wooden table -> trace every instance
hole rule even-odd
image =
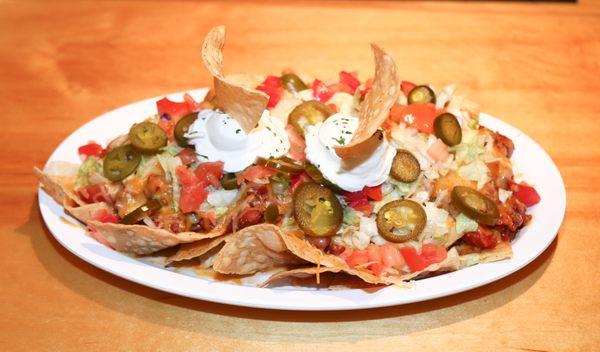
[[[597,205],[600,176],[600,66],[600,9],[596,3],[584,0],[577,4],[540,3],[298,2],[287,3],[143,2],[0,2],[0,110],[3,121],[0,154],[0,222],[2,250],[0,268],[0,350],[232,350],[322,351],[331,349],[350,350],[444,350],[587,351],[600,350],[600,262],[600,211]],[[226,72],[276,73],[289,66],[323,77],[334,77],[340,69],[359,70],[365,78],[373,70],[368,42],[377,41],[395,56],[403,78],[419,82],[457,83],[460,91],[482,104],[484,110],[523,130],[543,146],[557,163],[566,183],[568,195],[567,214],[557,240],[533,264],[498,282],[458,295],[421,303],[365,311],[329,313],[285,312],[233,307],[178,297],[134,284],[94,268],[64,250],[52,237],[40,219],[32,166],[41,166],[60,141],[85,122],[106,111],[146,97],[208,85],[210,81],[199,57],[202,37],[215,24],[227,24]]]

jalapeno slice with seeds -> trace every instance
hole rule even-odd
[[[450,146],[454,146],[460,143],[462,139],[462,131],[459,123],[457,119],[453,114],[449,113],[444,113],[435,118],[434,124],[434,128],[435,136],[441,139],[446,145]]]
[[[235,189],[239,188],[239,185],[237,181],[237,177],[235,173],[225,173],[221,179],[221,184],[224,189],[229,190]]]
[[[134,124],[129,132],[129,138],[134,148],[144,153],[155,153],[159,151],[159,149],[167,145],[168,137],[165,131],[161,127],[154,123],[147,121],[135,124]]]
[[[499,217],[499,210],[495,202],[473,188],[462,186],[455,186],[451,193],[451,204],[468,217],[482,224],[491,226],[495,225]]]
[[[307,126],[316,124],[323,121],[333,114],[332,110],[324,104],[315,100],[306,101],[295,107],[289,115],[289,122],[297,133],[301,136],[304,136],[304,131]]]
[[[274,224],[276,223],[279,217],[279,210],[276,204],[270,204],[265,210],[264,215],[265,221],[269,223]]]
[[[299,226],[307,235],[315,237],[328,237],[336,234],[342,223],[343,213],[341,204],[332,191],[325,187],[313,182],[307,182],[300,185],[296,190],[293,197],[293,208],[294,217]]]
[[[421,205],[411,200],[396,200],[386,204],[378,211],[376,221],[379,234],[387,240],[394,243],[405,242],[414,239],[422,232],[425,226],[427,219],[426,213]]]
[[[131,212],[127,214],[124,218],[120,220],[121,224],[133,225],[139,222],[144,218],[151,215],[156,211],[161,208],[161,204],[158,200],[154,199],[149,199],[147,203],[137,208]]]
[[[305,165],[305,170],[310,177],[317,183],[322,185],[330,189],[337,194],[343,194],[343,189],[332,183],[325,178],[317,167],[309,163]]]
[[[304,168],[300,165],[279,159],[267,159],[260,157],[256,160],[256,164],[261,165],[272,170],[273,170],[289,174],[299,174],[303,172]]]
[[[197,113],[193,113],[185,116],[179,120],[175,126],[174,131],[174,135],[175,139],[180,146],[185,147],[189,146],[189,140],[184,136],[188,131],[190,126],[197,118]]]
[[[413,154],[407,150],[399,149],[393,160],[391,170],[391,175],[396,179],[401,182],[408,183],[413,182],[418,179],[421,171],[419,162]]]
[[[139,152],[133,148],[131,144],[127,144],[115,148],[108,152],[103,163],[103,176],[114,182],[121,181],[135,171],[141,160],[141,156]]]
[[[431,88],[425,85],[420,85],[413,88],[407,96],[408,104],[425,104],[429,103],[436,104],[436,98],[435,94]]]
[[[308,88],[307,87],[306,85],[299,76],[293,73],[289,73],[281,76],[281,83],[284,89],[285,89],[292,93],[297,93]]]

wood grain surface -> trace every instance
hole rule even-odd
[[[561,3],[367,2],[147,2],[143,1],[59,2],[0,2],[0,115],[2,119],[0,158],[0,350],[47,351],[153,350],[240,351],[410,350],[437,351],[600,351],[600,210],[597,204],[600,179],[600,8],[596,2]],[[498,282],[458,295],[410,305],[354,312],[319,313],[272,311],[234,307],[183,298],[133,284],[92,267],[66,251],[52,238],[40,217],[32,166],[42,166],[57,144],[83,123],[106,111],[146,97],[209,85],[210,81],[200,59],[201,40],[210,26],[224,23],[228,28],[225,65],[227,72],[277,73],[288,66],[323,77],[334,77],[340,69],[359,70],[364,78],[373,70],[368,42],[376,41],[395,56],[403,79],[437,84],[456,83],[460,91],[481,104],[483,109],[526,132],[547,150],[560,169],[567,187],[567,215],[555,243],[528,267]]]

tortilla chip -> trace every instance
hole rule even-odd
[[[274,267],[300,263],[301,261],[294,255],[287,250],[286,246],[281,237],[281,232],[278,226],[267,224],[260,224],[244,228],[228,238],[225,245],[219,253],[213,265],[213,269],[218,272],[224,274],[241,274],[239,275],[251,274]]]
[[[166,259],[166,263],[169,264],[174,262],[193,259],[201,256],[213,249],[224,243],[227,238],[233,234],[228,234],[217,237],[204,239],[196,242],[181,244],[180,247],[176,253]]]
[[[228,226],[219,226],[212,231],[207,233],[186,232],[176,233],[172,233],[166,230],[158,228],[153,228],[143,225],[129,225],[110,223],[105,223],[93,221],[88,221],[88,225],[101,237],[105,239],[112,247],[118,251],[131,254],[142,255],[147,255],[166,248],[172,247],[178,244],[193,242],[208,238],[214,238],[222,235],[226,230]]]
[[[113,209],[107,204],[103,202],[87,204],[81,206],[75,207],[64,205],[65,210],[78,220],[86,224],[87,224],[91,221],[97,221],[96,215],[98,211],[105,211],[110,214],[114,214]]]
[[[375,60],[375,73],[371,90],[366,95],[359,112],[359,125],[352,139],[348,145],[335,147],[336,154],[343,159],[351,158],[365,154],[365,148],[370,150],[374,141],[372,137],[386,119],[392,106],[396,101],[400,92],[400,80],[394,60],[377,45],[371,44]]]
[[[448,257],[443,261],[439,263],[433,264],[421,271],[403,275],[383,276],[379,277],[363,269],[351,269],[347,266],[326,267],[320,266],[295,269],[275,274],[261,284],[261,288],[267,286],[271,283],[287,277],[294,276],[320,275],[322,273],[332,272],[335,273],[342,272],[359,277],[364,281],[371,284],[380,285],[394,285],[401,288],[411,288],[414,284],[408,281],[418,277],[423,277],[432,273],[458,270],[460,264],[460,260],[458,254],[455,249],[451,249],[448,253]]]
[[[225,26],[219,26],[214,28],[210,31],[205,39],[202,49],[202,55],[205,65],[214,78],[214,88],[216,101],[216,105],[226,113],[235,119],[246,133],[250,132],[256,125],[260,119],[266,107],[269,100],[269,96],[263,92],[251,88],[239,83],[237,79],[229,79],[224,76],[222,71],[223,59],[222,48],[223,50],[225,35]]]
[[[75,204],[82,205],[86,204],[81,199],[72,192],[72,188],[76,178],[72,176],[56,175],[47,174],[36,167],[34,169],[34,173],[45,191],[59,204],[64,205],[64,204],[71,205]]]
[[[472,253],[460,256],[460,268],[463,268],[477,264],[498,261],[505,259],[511,258],[513,254],[512,245],[508,242],[502,241],[497,246],[492,249],[486,250],[476,253]]]

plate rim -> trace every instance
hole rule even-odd
[[[38,186],[38,206],[46,227],[55,239],[71,253],[93,266],[129,281],[166,292],[186,297],[224,304],[248,307],[281,310],[322,311],[368,309],[406,304],[448,296],[486,285],[510,275],[528,265],[545,251],[556,238],[564,219],[566,208],[566,189],[558,167],[543,148],[523,132],[498,118],[482,112],[481,116],[482,124],[487,127],[491,122],[504,133],[508,131],[536,149],[552,169],[550,173],[557,178],[559,189],[552,188],[559,202],[554,207],[555,216],[547,227],[551,228],[551,234],[545,237],[543,245],[537,247],[535,253],[531,254],[517,265],[506,265],[512,258],[499,262],[481,264],[442,275],[417,281],[415,287],[421,283],[451,277],[477,268],[498,266],[503,264],[508,268],[496,270],[496,274],[456,287],[449,286],[431,293],[405,297],[401,293],[408,290],[391,286],[374,293],[366,293],[361,289],[311,291],[307,290],[260,288],[220,282],[212,282],[206,279],[193,277],[152,266],[96,243],[100,247],[106,249],[98,254],[77,245],[86,244],[84,239],[93,241],[82,229],[78,230],[83,236],[77,240],[57,232],[66,231],[65,227],[55,226],[56,221],[62,216],[77,222],[49,197],[42,188]],[[186,92],[194,96],[202,96],[208,89],[203,88],[163,95],[133,102],[104,113],[88,121],[70,134],[57,146],[47,160],[45,165],[54,160],[69,141],[76,139],[79,133],[100,120],[108,118],[126,110],[150,104],[165,96],[171,99],[179,99]],[[143,267],[144,276],[136,276],[137,269],[131,274],[121,268],[110,265],[110,260],[117,260]],[[394,299],[384,295],[384,299],[377,299],[381,291],[392,291],[399,293],[398,298]],[[235,297],[215,295],[214,292],[227,292]],[[366,296],[367,301],[357,304],[355,300]],[[173,282],[179,284],[174,286],[164,285]],[[310,304],[301,304],[302,300],[310,301]],[[209,292],[202,292],[202,288],[209,288]],[[197,291],[189,290],[196,287]],[[167,281],[161,283],[162,278]],[[329,298],[323,300],[324,295]],[[245,298],[241,300],[238,295]],[[59,209],[59,214],[54,213]]]

